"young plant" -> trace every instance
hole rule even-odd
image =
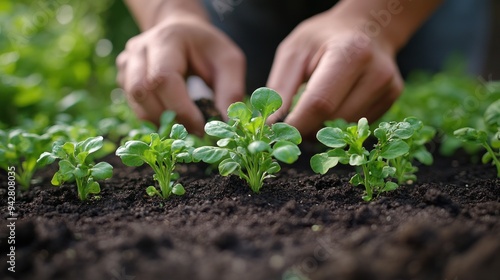
[[[161,139],[157,133],[150,134],[150,143],[148,144],[140,140],[134,140],[128,141],[117,149],[116,155],[120,157],[123,163],[128,166],[140,166],[146,163],[153,169],[155,174],[153,176],[154,180],[158,182],[160,188],[160,192],[153,186],[149,186],[146,191],[149,196],[159,195],[165,199],[169,198],[171,194],[182,195],[185,193],[185,189],[180,183],[174,184],[174,180],[179,176],[175,171],[176,164],[179,162],[191,163],[191,154],[193,149],[188,141],[186,141],[188,134],[184,126],[178,124],[174,124],[171,129],[169,138]]]
[[[208,135],[218,138],[217,146],[207,146],[196,148],[193,152],[193,159],[210,163],[218,163],[219,173],[223,176],[234,174],[247,181],[253,191],[257,193],[262,188],[264,179],[271,177],[281,169],[280,165],[275,159],[290,164],[296,161],[301,153],[297,145],[302,141],[301,136],[297,129],[285,123],[276,123],[271,126],[266,124],[268,117],[282,106],[282,100],[278,93],[268,88],[259,88],[252,93],[249,106],[239,101],[229,106],[227,114],[230,122],[210,121],[205,126],[205,131]]]
[[[482,157],[482,161],[485,165],[490,162],[496,166],[497,172],[497,177],[500,177],[500,103],[500,99],[490,105],[484,113],[484,122],[487,129],[478,129],[467,127],[461,128],[455,131],[454,135],[461,140],[468,143],[478,144],[482,146],[486,149],[486,153]]]
[[[50,148],[51,138],[48,134],[40,135],[27,132],[21,129],[15,129],[9,132],[0,131],[0,168],[7,170],[11,166],[16,166],[16,179],[23,190],[28,190],[33,176],[36,170],[40,167],[37,163],[38,157],[45,151]]]
[[[88,138],[80,142],[55,142],[51,152],[43,152],[38,160],[39,166],[44,166],[58,160],[59,169],[54,175],[50,183],[58,187],[66,182],[72,182],[76,181],[79,199],[83,201],[87,199],[90,194],[100,194],[100,184],[96,181],[112,178],[113,168],[109,163],[105,162],[94,163],[92,159],[92,154],[100,150],[103,146],[103,136],[97,136]]]
[[[354,186],[365,185],[364,201],[370,201],[376,195],[398,188],[398,184],[388,179],[395,178],[400,183],[416,179],[414,174],[417,170],[412,164],[412,160],[416,159],[424,163],[432,163],[432,157],[423,145],[431,137],[432,132],[422,131],[423,126],[421,122],[413,118],[408,118],[401,122],[382,122],[373,134],[379,140],[369,152],[363,145],[371,133],[366,118],[361,118],[356,125],[350,126],[343,130],[339,128],[327,127],[317,132],[317,139],[323,144],[334,149],[315,155],[311,159],[311,168],[317,173],[324,174],[339,163],[359,167],[358,173],[353,176],[350,181]]]

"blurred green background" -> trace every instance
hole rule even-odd
[[[30,125],[25,122],[34,122],[33,126],[51,125],[58,118],[78,118],[81,113],[86,118],[101,118],[109,113],[111,102],[124,103],[119,91],[115,90],[116,86],[115,80],[116,72],[114,61],[128,39],[138,33],[136,25],[121,0],[80,1],[76,0],[2,0],[0,5],[0,103],[3,107],[0,111],[0,129],[20,125]]]
[[[91,123],[107,117],[120,119],[135,118],[127,107],[123,95],[115,83],[116,70],[114,60],[124,47],[127,40],[139,32],[131,16],[121,0],[78,1],[77,0],[1,0],[0,5],[0,103],[2,107],[0,111],[0,130],[18,126],[29,127],[36,131],[40,131],[56,122],[60,121],[68,123],[83,119]],[[500,36],[492,36],[489,60],[484,72],[485,80],[500,78],[499,63]],[[495,1],[494,20],[493,34],[500,34],[500,2]],[[428,83],[433,90],[444,85],[442,80],[432,83],[433,76],[428,76],[424,79],[420,76],[415,80],[417,84]],[[453,87],[465,87],[458,82],[464,77],[458,75],[458,79],[451,80],[446,92],[454,92]],[[474,88],[473,84],[479,82],[476,77],[471,77],[469,87]],[[411,81],[407,87],[407,91],[412,91]]]

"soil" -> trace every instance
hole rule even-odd
[[[286,280],[321,279],[499,279],[500,271],[500,182],[493,167],[473,164],[466,157],[438,158],[432,167],[420,167],[418,182],[381,196],[368,204],[361,199],[362,189],[350,186],[348,181],[353,169],[338,168],[323,176],[313,174],[307,166],[307,157],[297,164],[284,168],[277,177],[267,180],[260,194],[254,194],[240,178],[205,174],[205,165],[180,166],[181,180],[187,191],[184,196],[164,200],[147,196],[144,189],[152,183],[152,171],[147,167],[132,168],[123,166],[117,157],[111,156],[106,159],[115,166],[114,178],[101,183],[102,191],[100,198],[80,203],[73,184],[57,188],[50,185],[50,169],[38,176],[43,180],[17,198],[16,205],[19,218],[16,224],[16,273],[7,272],[6,255],[10,246],[7,242],[7,198],[5,173],[1,174],[0,279],[104,279],[108,280],[177,279],[230,280],[282,279]]]

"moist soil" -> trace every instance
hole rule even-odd
[[[124,166],[117,157],[110,156],[105,159],[115,166],[114,177],[101,183],[101,197],[82,202],[77,199],[76,188],[72,183],[62,187],[52,187],[49,182],[56,166],[50,167],[36,177],[41,178],[29,191],[18,195],[16,203],[17,218],[15,232],[16,273],[7,271],[8,246],[6,175],[1,173],[0,279],[104,279],[108,280],[177,279],[237,280],[276,279],[292,280],[321,279],[500,279],[500,182],[493,167],[470,163],[468,157],[436,158],[433,167],[420,166],[419,181],[382,195],[368,203],[361,199],[362,189],[348,185],[353,169],[343,167],[337,168],[322,176],[313,174],[307,165],[308,157],[302,157],[299,163],[285,167],[277,177],[268,179],[259,194],[254,194],[240,178],[207,174],[205,165],[182,165],[179,169],[186,194],[180,197],[174,196],[167,200],[147,196],[145,188],[153,183],[151,170],[147,167],[132,168]]]

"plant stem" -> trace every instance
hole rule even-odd
[[[85,178],[76,178],[76,181],[78,193],[79,199],[83,201],[86,200],[86,196],[84,183],[83,180]]]
[[[369,178],[369,172],[366,164],[363,164],[362,166],[364,178],[364,182],[366,193],[367,191],[367,196],[371,199],[373,196],[373,194],[371,186],[370,186],[368,178]]]
[[[488,143],[483,143],[483,145],[487,151],[492,157],[492,159],[497,169],[497,177],[500,177],[500,162],[496,155],[492,149],[489,145]]]

